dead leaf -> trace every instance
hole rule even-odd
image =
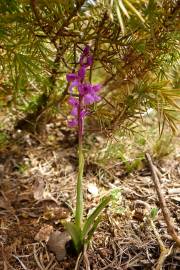
[[[42,242],[40,241],[45,241],[47,243],[49,239],[50,235],[53,231],[53,226],[49,225],[45,225],[43,226],[42,226],[38,233],[36,235],[34,239],[37,241]]]
[[[45,186],[45,184],[43,180],[44,179],[40,179],[36,180],[34,185],[33,190],[34,199],[37,200],[37,201],[42,199],[43,198],[43,194]]]
[[[66,256],[67,255],[66,250],[66,243],[71,239],[69,234],[66,232],[54,231],[50,236],[49,240],[47,244],[49,250],[53,252],[55,254],[56,258],[58,261],[62,261]]]
[[[43,218],[47,220],[58,220],[67,219],[69,217],[69,213],[70,214],[68,209],[64,207],[47,207],[47,209],[45,209],[45,211],[43,215]]]
[[[27,192],[23,192],[18,195],[18,202],[20,203],[24,202],[28,202],[32,201],[32,195],[28,190]]]
[[[6,200],[2,197],[0,197],[0,208],[3,209],[7,210],[8,209],[11,207],[10,202]]]
[[[0,207],[1,209],[5,209],[6,210],[11,208],[11,204],[9,200],[4,196],[0,196]]]

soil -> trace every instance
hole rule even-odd
[[[55,270],[74,269],[77,261],[77,256],[68,252],[62,261],[58,261],[56,254],[49,250],[47,244],[51,230],[63,232],[64,230],[62,223],[73,218],[72,210],[75,205],[75,188],[77,171],[76,144],[75,134],[70,139],[61,132],[58,127],[51,127],[49,134],[45,139],[23,132],[16,131],[13,135],[13,139],[1,150],[0,165],[0,183],[1,187],[0,196],[0,250],[0,269],[29,270]],[[150,208],[158,208],[158,213],[153,222],[158,233],[166,248],[170,249],[167,257],[164,261],[162,268],[167,270],[180,269],[180,250],[171,238],[167,231],[167,227],[162,214],[153,184],[148,166],[145,162],[141,169],[128,173],[122,163],[112,161],[105,167],[88,158],[88,163],[85,168],[84,183],[85,204],[86,214],[97,204],[101,196],[114,187],[120,187],[122,191],[121,196],[116,204],[108,206],[103,213],[102,221],[94,235],[93,239],[83,259],[80,263],[79,269],[88,269],[87,260],[90,269],[96,270],[135,269],[140,270],[155,269],[161,253],[159,241],[149,221],[149,215],[144,208],[144,203],[148,204]],[[161,174],[161,187],[175,225],[176,232],[180,235],[180,155],[175,154],[155,162]]]

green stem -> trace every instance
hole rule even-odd
[[[75,219],[75,223],[80,229],[82,228],[83,218],[83,176],[84,164],[83,147],[82,148],[83,142],[83,121],[81,115],[81,107],[82,99],[83,98],[79,97],[79,101],[78,118],[78,130],[79,148],[79,164],[78,175],[76,191],[76,208]]]

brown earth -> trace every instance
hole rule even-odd
[[[71,140],[57,129],[52,131],[46,140],[21,132],[13,135],[13,139],[1,150],[0,165],[0,183],[1,187],[0,196],[0,250],[0,269],[29,270],[53,270],[74,269],[77,257],[71,254],[67,254],[63,261],[58,261],[54,254],[48,250],[47,243],[49,235],[52,230],[64,231],[62,222],[72,217],[72,209],[75,204],[75,187],[77,170],[76,141],[72,134]],[[114,187],[120,187],[122,191],[121,197],[117,203],[106,208],[103,214],[103,219],[95,234],[84,259],[78,269],[87,269],[87,260],[92,270],[139,269],[155,269],[161,251],[155,232],[149,221],[149,216],[144,207],[144,202],[152,208],[158,207],[158,214],[153,223],[166,248],[171,250],[163,264],[162,269],[180,269],[180,250],[173,241],[167,231],[167,227],[160,209],[159,204],[147,164],[145,162],[141,168],[128,174],[122,162],[111,162],[105,167],[88,158],[88,163],[85,168],[84,183],[85,204],[86,214],[96,205],[103,194]],[[175,225],[176,230],[180,235],[180,155],[176,155],[155,162],[161,174],[161,187]]]

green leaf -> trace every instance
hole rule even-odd
[[[95,209],[89,216],[86,220],[84,225],[82,233],[82,237],[85,238],[93,227],[95,226],[96,222],[96,218],[98,218],[98,217],[103,210],[108,204],[110,201],[115,200],[117,199],[117,195],[120,191],[120,189],[113,189],[110,193],[110,194],[104,196],[101,200],[99,204]]]
[[[150,213],[150,217],[153,221],[156,217],[158,212],[158,208],[154,207],[155,208],[152,208]]]
[[[78,253],[81,251],[83,245],[82,236],[81,229],[73,223],[71,222],[67,222],[69,223],[65,223],[64,226],[65,228],[71,236],[73,243],[75,248]]]
[[[91,228],[87,236],[87,239],[85,239],[85,243],[88,245],[93,235],[97,228],[97,227],[101,221],[102,219],[100,215],[99,218],[98,216],[94,223],[92,229]]]

